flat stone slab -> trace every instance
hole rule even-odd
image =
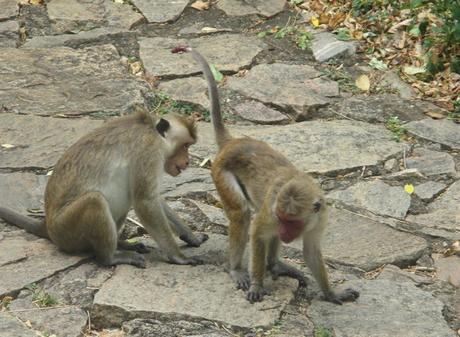
[[[436,274],[438,278],[447,282],[460,289],[460,257],[455,255],[447,257],[443,257],[441,254],[437,254],[434,256],[435,267],[437,270]]]
[[[59,25],[62,32],[77,31],[81,30],[80,25],[84,25],[89,23],[93,26],[106,26],[130,29],[136,23],[142,20],[142,15],[134,11],[130,5],[117,3],[110,0],[93,1],[77,0],[69,2],[66,0],[52,0],[47,3],[47,9],[49,18]]]
[[[160,187],[162,195],[166,197],[177,197],[190,196],[194,194],[203,194],[215,190],[210,173],[210,170],[199,168],[188,168],[176,177],[172,177],[165,174]]]
[[[27,285],[39,281],[52,275],[59,271],[66,269],[79,263],[86,257],[82,256],[62,254],[50,241],[45,239],[27,240],[22,232],[14,232],[10,235],[4,237],[1,241],[2,250],[15,252],[6,262],[3,258],[3,263],[0,267],[0,273],[2,276],[2,281],[0,284],[0,296],[19,291]]]
[[[101,125],[103,122],[99,120],[83,119],[48,118],[36,116],[27,116],[12,114],[0,114],[0,168],[48,168],[54,165],[65,150],[83,136],[93,129]],[[7,144],[15,146],[11,148],[5,148],[1,145]]]
[[[339,306],[323,301],[314,300],[307,310],[307,315],[316,326],[322,326],[331,329],[335,336],[360,337],[364,336],[369,337],[450,337],[457,335],[448,326],[442,314],[444,304],[429,293],[422,290],[410,283],[404,282],[400,283],[387,280],[375,280],[369,281],[359,280],[347,282],[343,287],[352,287],[360,291],[360,296],[355,303],[349,303]]]
[[[439,120],[427,119],[419,121],[414,121],[407,124],[406,125],[408,132],[414,135],[427,140],[441,144],[453,149],[460,149],[460,124],[454,123],[453,121],[445,119]]]
[[[10,336],[19,337],[37,337],[37,334],[32,330],[28,328],[25,324],[21,322],[15,317],[4,311],[0,311],[0,327],[1,325],[0,333],[0,337],[12,337]]]
[[[237,105],[232,108],[235,113],[242,118],[259,124],[283,124],[288,123],[290,119],[282,113],[274,109],[270,108],[263,104],[257,101],[247,101]]]
[[[415,149],[410,157],[406,158],[406,165],[408,169],[416,169],[424,175],[429,176],[444,174],[455,176],[456,174],[455,162],[452,156],[447,153],[434,151],[429,150],[421,148]]]
[[[327,32],[322,32],[314,35],[311,48],[313,52],[315,59],[319,62],[323,62],[335,57],[343,55],[343,54],[352,55],[356,52],[356,44],[353,42],[348,42],[342,41],[337,39],[334,34]]]
[[[415,194],[421,198],[423,200],[428,200],[438,193],[446,187],[446,185],[442,183],[432,181],[428,181],[428,182],[415,186]]]
[[[414,101],[406,99],[390,94],[382,94],[369,96],[357,95],[343,99],[327,107],[324,112],[333,117],[345,116],[356,120],[365,121],[371,123],[386,123],[390,117],[396,116],[402,121],[411,121],[425,119],[424,112],[431,110],[429,106],[419,101]]]
[[[410,206],[411,200],[410,195],[404,191],[403,187],[399,186],[390,186],[379,180],[375,180],[368,182],[360,182],[344,190],[334,191],[328,194],[329,198],[340,201],[348,205],[353,206],[361,207],[376,214],[390,216],[404,219]]]
[[[167,94],[171,98],[177,101],[192,103],[201,106],[206,109],[210,108],[209,107],[209,101],[207,95],[207,87],[206,82],[204,79],[197,77],[189,77],[191,78],[186,78],[160,82],[158,86],[158,90]]]
[[[127,318],[153,318],[166,316],[170,319],[196,318],[215,321],[233,326],[249,328],[257,326],[270,326],[279,318],[280,312],[293,298],[293,293],[297,286],[297,281],[286,278],[281,278],[266,285],[271,294],[265,297],[263,302],[251,304],[246,300],[244,292],[236,289],[228,274],[219,267],[208,265],[197,266],[193,267],[157,263],[148,265],[146,269],[138,269],[127,266],[118,266],[114,274],[102,287],[95,297],[92,317],[95,324],[119,324]]]
[[[243,16],[252,14],[256,14],[267,17],[271,17],[283,11],[285,6],[286,0],[256,0],[250,1],[228,0],[221,0],[217,3],[217,7],[225,12],[229,16]]]
[[[189,1],[187,0],[176,0],[172,1],[166,0],[133,0],[132,3],[140,10],[149,23],[162,23],[175,20],[180,16],[187,5]]]
[[[411,99],[416,97],[416,92],[412,86],[402,80],[398,74],[396,70],[390,70],[385,73],[385,74],[382,79],[382,81],[393,89],[397,90],[400,97],[406,99]]]
[[[11,110],[26,114],[49,115],[63,114],[70,115],[81,115],[93,113],[112,115],[117,115],[127,111],[135,103],[143,104],[143,99],[141,92],[146,87],[129,74],[127,70],[121,63],[116,48],[111,45],[102,45],[77,50],[68,48],[44,48],[16,49],[4,48],[0,54],[0,101],[6,110]]]
[[[0,48],[12,47],[12,48],[16,47],[19,37],[18,33],[19,29],[19,25],[17,21],[6,21],[4,22],[0,22]]]
[[[15,17],[19,14],[19,7],[17,1],[13,0],[0,0],[0,8],[2,9],[0,12],[0,20],[4,20]]]
[[[104,28],[96,28],[89,31],[83,31],[76,34],[67,34],[44,36],[36,36],[31,39],[27,40],[20,48],[51,48],[64,46],[68,47],[72,47],[77,46],[84,43],[97,41],[98,42],[105,38],[109,38],[117,34],[123,33],[128,34],[127,30],[124,29],[103,27]]]
[[[407,220],[423,225],[420,231],[427,234],[447,238],[453,240],[460,240],[460,209],[458,206],[460,203],[460,182],[454,182],[444,193],[428,206],[430,212],[426,214],[412,215],[408,216]]]
[[[10,173],[6,174],[0,173],[0,191],[3,191],[0,195],[0,205],[13,209],[23,214],[27,215],[27,209],[43,209],[44,192],[48,176],[42,175],[37,175],[29,173]]]
[[[208,218],[210,222],[219,225],[228,227],[228,220],[223,209],[197,201],[193,201],[193,202]]]
[[[227,84],[229,89],[239,92],[249,98],[255,99],[265,103],[269,103],[291,112],[296,120],[302,120],[310,113],[315,111],[320,107],[325,106],[330,103],[329,97],[334,97],[339,95],[338,83],[325,78],[320,78],[320,72],[307,65],[292,65],[277,63],[273,64],[263,64],[255,66],[243,77],[232,77],[228,79]]]
[[[156,37],[154,38],[141,38],[139,42],[140,46],[139,54],[146,71],[154,76],[179,76],[197,74],[201,72],[201,68],[189,53],[181,54],[174,54],[170,51],[176,47],[182,45],[190,45],[198,51],[213,65],[221,72],[236,72],[242,68],[251,64],[255,56],[263,49],[264,45],[260,40],[255,37],[231,34],[224,34],[216,36],[208,36],[187,40]]]
[[[316,172],[323,173],[360,168],[364,166],[371,168],[391,156],[395,156],[403,151],[403,144],[395,142],[392,138],[392,134],[382,126],[368,124],[363,122],[344,120],[334,121],[312,121],[281,126],[228,127],[233,136],[249,136],[266,142],[282,153],[300,169],[309,172]],[[199,123],[199,130],[200,137],[198,144],[193,146],[191,152],[204,158],[217,153],[213,132],[209,123]]]
[[[355,266],[367,270],[371,270],[386,264],[393,264],[400,265],[416,261],[428,248],[428,244],[426,240],[417,236],[392,229],[386,225],[352,212],[331,207],[329,217],[329,223],[326,230],[322,246],[323,253],[326,259],[343,264]],[[302,241],[296,241],[288,246],[298,251],[299,258],[301,256],[302,246]]]

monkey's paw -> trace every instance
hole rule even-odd
[[[188,246],[193,247],[199,247],[201,244],[209,239],[209,237],[207,234],[203,233],[198,233],[192,237],[179,236],[181,240],[187,243]]]
[[[231,277],[236,284],[237,289],[241,289],[245,291],[249,290],[250,284],[250,280],[249,276],[247,272],[242,270],[232,270],[229,272]]]
[[[204,260],[196,256],[189,257],[173,256],[171,257],[169,257],[169,259],[170,263],[174,264],[183,265],[190,265],[194,266],[196,265],[200,265],[204,264]]]
[[[353,302],[360,296],[359,292],[353,289],[349,288],[348,288],[343,291],[342,292],[337,294],[332,292],[324,297],[326,301],[341,305],[345,302]]]
[[[251,285],[246,297],[247,299],[250,303],[261,302],[263,299],[264,295],[268,294],[267,293],[265,289],[262,286],[258,285]]]

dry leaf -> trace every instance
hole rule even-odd
[[[359,89],[365,91],[369,91],[370,87],[370,80],[368,76],[364,74],[362,75],[361,75],[356,79],[355,84]]]
[[[7,149],[14,148],[15,146],[16,145],[8,144],[1,144],[0,146]]]
[[[218,32],[218,29],[213,27],[204,27],[200,30],[204,33],[213,33]]]
[[[32,5],[42,5],[44,2],[44,0],[29,0],[28,2]]]
[[[426,115],[434,119],[442,119],[446,117],[446,115],[436,111],[429,111],[424,113],[426,114]]]
[[[318,27],[320,23],[319,22],[318,18],[315,16],[311,18],[311,22],[312,26],[317,27]]]
[[[198,1],[195,2],[190,6],[195,9],[200,10],[200,11],[209,9],[210,4],[208,3],[210,2],[206,2],[198,0]]]

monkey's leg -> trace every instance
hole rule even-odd
[[[263,287],[263,284],[266,266],[266,252],[267,246],[266,241],[268,240],[262,238],[255,233],[251,233],[250,243],[251,242],[250,248],[251,252],[250,265],[250,272],[251,284],[249,290],[247,294],[247,299],[252,303],[261,301],[266,293]]]
[[[280,276],[287,276],[298,280],[300,286],[306,286],[306,279],[302,272],[294,267],[284,263],[279,260],[280,240],[276,237],[270,241],[268,250],[267,255],[267,269],[272,273],[272,278],[276,280]]]
[[[250,285],[249,274],[242,268],[242,263],[245,249],[248,238],[248,233],[250,221],[250,212],[247,201],[241,188],[232,173],[220,171],[213,171],[213,178],[220,197],[224,207],[225,212],[229,221],[229,246],[228,250],[229,266],[229,274],[235,283],[238,289],[248,290]]]
[[[138,198],[135,202],[134,207],[135,211],[145,228],[157,243],[162,251],[166,253],[170,262],[175,264],[188,265],[194,265],[201,264],[204,262],[197,257],[185,257],[181,252],[174,238],[159,197],[155,198]]]
[[[190,229],[177,215],[167,204],[165,200],[162,200],[162,205],[166,216],[170,222],[174,231],[179,237],[182,241],[186,242],[190,246],[195,247],[199,247],[204,241],[208,240],[209,236],[207,234],[203,233],[194,234]]]
[[[64,208],[54,220],[54,227],[59,229],[59,233],[56,233],[57,236],[63,236],[67,238],[82,238],[89,242],[96,256],[97,261],[103,265],[109,266],[120,264],[130,264],[139,267],[145,268],[145,260],[143,256],[135,252],[120,251],[116,251],[118,234],[116,225],[111,215],[108,203],[102,194],[98,192],[90,192],[80,197]]]
[[[326,269],[319,245],[319,243],[312,242],[307,239],[304,239],[303,252],[304,258],[312,273],[315,278],[319,284],[322,291],[324,295],[326,301],[338,304],[342,304],[342,302],[349,301],[355,301],[359,296],[359,292],[353,289],[349,288],[339,293],[333,291],[330,286]]]

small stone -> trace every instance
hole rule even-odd
[[[254,101],[248,101],[237,105],[233,108],[234,112],[242,118],[251,121],[255,123],[264,124],[283,124],[289,122],[289,118],[285,115],[278,111],[268,107],[260,102]]]
[[[424,139],[434,142],[439,143],[450,148],[455,149],[460,149],[460,124],[454,123],[453,121],[445,119],[439,120],[427,119],[423,119],[425,120],[411,122],[406,125],[408,132],[417,136]]]
[[[328,197],[342,202],[348,205],[361,207],[377,214],[401,218],[404,218],[410,206],[410,195],[405,192],[402,187],[397,186],[397,187],[390,186],[379,180],[368,182],[360,182],[345,190],[341,191],[336,191],[328,194]]]
[[[345,54],[348,56],[354,55],[356,51],[356,44],[353,42],[348,42],[337,40],[333,33],[326,32],[315,34],[311,49],[315,58],[318,62],[323,62],[335,57]]]
[[[455,176],[456,174],[455,163],[453,157],[447,153],[439,152],[428,150],[421,148],[415,149],[410,157],[406,158],[406,166],[410,169],[415,168],[419,170],[423,175],[430,176],[444,174],[452,175]]]
[[[443,303],[428,293],[407,282],[396,282],[383,280],[367,280],[351,281],[344,284],[340,288],[351,287],[360,291],[360,296],[355,303],[349,303],[339,306],[327,302],[314,300],[308,308],[307,315],[316,326],[331,327],[334,332],[335,336],[355,336],[378,337],[386,336],[397,337],[420,336],[427,337],[454,337],[454,333],[449,327],[443,316]],[[365,319],[356,319],[360,317],[365,317]]]
[[[283,11],[286,1],[284,0],[253,0],[249,2],[244,2],[237,0],[221,0],[217,3],[217,7],[225,12],[229,16],[243,16],[252,14],[256,14],[261,15],[267,17],[271,17]]]
[[[393,158],[389,160],[384,163],[384,168],[386,171],[390,171],[390,172],[394,170],[395,169],[397,164],[397,160]]]
[[[150,23],[163,23],[176,20],[180,16],[187,5],[189,1],[187,0],[177,0],[173,1],[165,0],[132,0],[133,4],[138,8]]]
[[[460,257],[453,255],[454,256],[444,257],[438,253],[434,255],[435,266],[437,270],[436,274],[439,279],[446,281],[458,288],[460,288]]]
[[[432,199],[434,195],[435,195],[441,191],[446,187],[446,185],[442,183],[432,181],[428,181],[428,182],[418,185],[416,185],[415,190],[415,194],[421,198],[423,200],[428,200]]]
[[[233,77],[228,79],[228,88],[238,92],[250,98],[274,105],[286,110],[291,111],[295,120],[303,120],[320,107],[325,106],[331,102],[330,97],[334,97],[339,95],[339,90],[337,82],[320,77],[320,73],[312,67],[307,65],[292,65],[276,63],[274,64],[262,64],[254,66],[243,78]]]

